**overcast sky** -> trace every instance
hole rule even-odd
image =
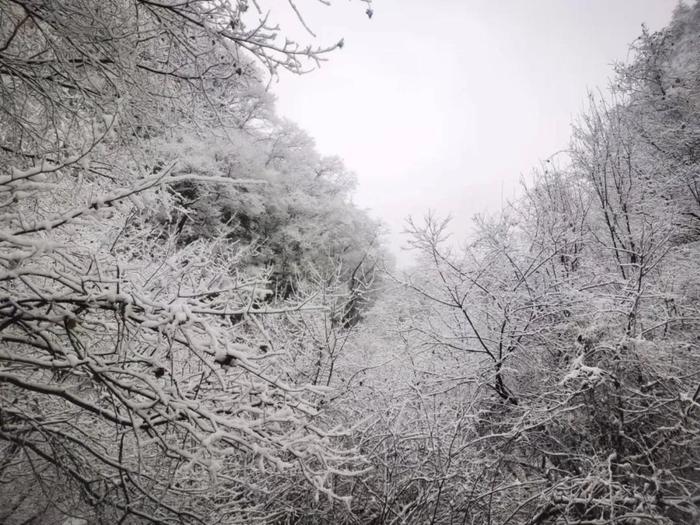
[[[272,89],[278,98],[279,113],[295,121],[313,136],[322,154],[338,154],[358,176],[359,186],[354,201],[385,222],[391,230],[390,244],[402,262],[410,259],[399,252],[405,216],[422,217],[429,208],[441,215],[452,214],[455,235],[464,236],[475,213],[494,211],[517,190],[519,179],[542,159],[567,146],[571,121],[583,107],[587,89],[605,86],[612,75],[612,62],[627,58],[630,43],[640,34],[642,22],[653,30],[663,27],[670,19],[676,0],[374,0],[372,20],[365,13],[365,5],[357,0],[335,0],[329,8],[313,0],[296,0],[300,10],[306,6],[305,18],[321,42],[332,43],[344,37],[345,48],[334,53],[321,69],[299,78],[284,74]]]

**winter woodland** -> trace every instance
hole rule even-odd
[[[447,239],[448,221],[434,214],[406,223],[418,261],[411,270],[397,270],[382,239],[382,226],[351,201],[355,180],[340,159],[320,156],[307,133],[277,115],[268,82],[282,70],[300,73],[333,56],[335,48],[298,42],[266,18],[267,9],[287,9],[304,23],[303,2],[208,0],[0,0],[0,524],[242,524],[663,524],[700,522],[700,5],[679,6],[668,28],[641,34],[608,91],[590,95],[585,112],[575,121],[568,151],[544,162],[500,213],[475,219],[473,234],[458,246]],[[381,6],[354,0],[369,18]]]

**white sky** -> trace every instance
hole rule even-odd
[[[677,0],[373,0],[374,17],[368,20],[362,1],[336,0],[328,8],[313,0],[297,0],[297,4],[321,43],[333,43],[344,37],[346,46],[333,54],[321,69],[301,77],[285,75],[271,89],[278,97],[278,112],[295,121],[314,138],[321,153],[339,155],[358,176],[359,185],[354,201],[388,224],[392,249],[403,263],[411,259],[399,251],[406,216],[422,217],[430,208],[442,216],[452,214],[455,234],[464,237],[475,213],[499,210],[502,199],[514,196],[520,178],[541,160],[567,146],[571,122],[583,107],[587,88],[604,87],[612,75],[612,62],[626,59],[630,43],[640,34],[642,21],[653,31],[667,24]]]

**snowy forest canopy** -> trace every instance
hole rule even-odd
[[[382,227],[351,201],[355,180],[339,158],[320,156],[308,134],[276,114],[267,81],[281,69],[304,72],[340,45],[323,48],[294,43],[279,27],[269,27],[262,2],[214,0],[0,0],[0,523],[530,524],[696,524],[700,518],[700,5],[680,5],[667,29],[642,33],[607,93],[592,97],[575,123],[568,152],[541,164],[515,200],[494,216],[475,219],[473,235],[459,248],[446,240],[448,222],[431,214],[407,227],[419,262],[409,271],[396,271],[382,241]],[[292,1],[283,6],[304,18]],[[356,2],[372,18],[370,3]]]

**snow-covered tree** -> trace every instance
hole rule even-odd
[[[273,480],[283,475],[333,500],[333,477],[352,472],[358,465],[356,453],[342,442],[343,430],[332,428],[317,404],[324,390],[289,379],[288,333],[273,334],[274,317],[326,309],[308,296],[282,303],[269,301],[274,291],[269,260],[253,265],[268,240],[242,243],[226,211],[264,206],[300,165],[270,173],[260,159],[268,146],[251,146],[257,137],[273,143],[273,110],[260,78],[283,67],[297,73],[337,46],[315,48],[294,44],[243,1],[194,2],[133,0],[0,1],[0,88],[2,105],[0,143],[0,473],[5,489],[0,497],[0,522],[48,521],[67,516],[105,523],[273,520],[290,506],[275,506]],[[183,216],[198,226],[183,243]],[[208,205],[219,200],[218,210],[198,214],[197,199]],[[310,146],[298,155],[310,155],[309,167],[323,164]],[[341,197],[339,207],[363,216]]]

